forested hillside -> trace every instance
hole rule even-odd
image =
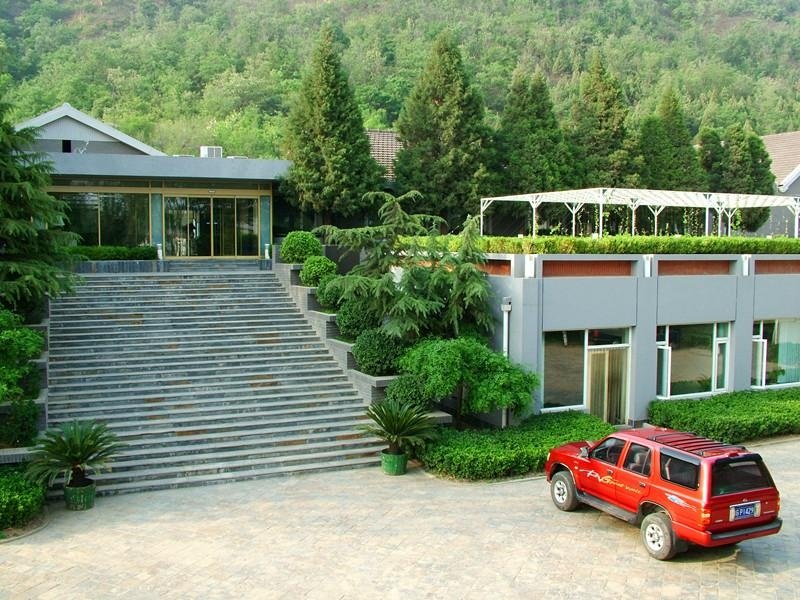
[[[544,74],[559,118],[565,121],[578,94],[580,72],[587,70],[594,50],[599,50],[609,71],[621,80],[633,128],[655,111],[666,85],[672,84],[682,104],[693,134],[703,125],[722,127],[747,121],[760,134],[800,129],[800,2],[793,0],[407,0],[342,0],[313,2],[294,0],[1,0],[0,35],[6,48],[4,60],[17,121],[68,102],[169,153],[192,153],[201,144],[222,144],[227,154],[274,156],[280,154],[284,118],[323,22],[334,25],[342,57],[368,127],[392,127],[429,54],[433,40],[442,29],[451,29],[460,43],[466,68],[487,104],[487,119],[496,124],[518,62]]]

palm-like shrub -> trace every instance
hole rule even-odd
[[[27,469],[27,475],[29,479],[51,485],[58,476],[63,475],[67,486],[79,487],[88,484],[87,471],[92,470],[100,470],[117,454],[121,447],[115,434],[109,430],[105,424],[92,421],[74,421],[62,425],[59,429],[48,431],[35,447]]]
[[[385,400],[369,406],[365,414],[375,423],[361,426],[362,430],[388,442],[388,454],[403,454],[406,448],[423,448],[428,441],[432,441],[438,436],[438,432],[435,421],[430,417],[425,410],[413,405],[403,404],[395,400]]]

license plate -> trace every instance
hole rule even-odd
[[[760,502],[753,502],[749,503],[746,503],[730,506],[730,520],[732,521],[756,517],[760,516]]]

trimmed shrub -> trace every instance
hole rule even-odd
[[[707,437],[730,443],[740,443],[745,441],[773,436],[800,433],[800,387],[776,390],[734,392],[703,399],[681,400],[657,400],[650,403],[648,419],[652,424],[695,433]]]
[[[346,300],[341,306],[336,317],[336,321],[341,337],[347,340],[356,340],[364,331],[378,327],[381,323],[381,317],[373,312],[364,301],[356,300]]]
[[[405,346],[401,340],[390,335],[380,328],[364,330],[357,338],[352,350],[353,355],[360,371],[375,376],[396,374],[398,360],[405,350]]]
[[[123,260],[157,260],[157,249],[152,246],[137,246],[133,247],[117,246],[77,246],[69,249],[70,252],[83,260],[98,261]]]
[[[336,273],[337,267],[336,263],[330,259],[324,256],[310,256],[304,261],[302,270],[299,275],[301,282],[306,286],[317,286],[322,277]]]
[[[486,236],[480,238],[479,245],[485,253],[533,254],[747,254],[791,254],[800,253],[800,240],[793,238],[776,238],[770,239],[749,237],[683,236],[639,236],[621,235],[619,236],[607,236],[597,239],[563,236],[542,236],[535,238],[517,238]],[[458,236],[443,236],[437,243],[445,243],[449,251],[454,252],[459,249],[461,241]],[[426,245],[425,238],[417,238],[417,242]],[[407,241],[414,238],[403,238]]]
[[[385,390],[385,396],[387,400],[393,400],[403,404],[413,405],[427,411],[432,409],[435,398],[426,393],[424,382],[419,376],[411,374],[404,374],[389,383]]]
[[[45,486],[28,481],[18,468],[2,468],[0,472],[0,530],[12,527],[24,526],[40,513],[43,507],[45,498]]]
[[[469,480],[480,480],[523,475],[542,470],[549,451],[553,448],[568,442],[587,439],[597,440],[614,431],[613,427],[594,416],[579,412],[563,412],[529,417],[519,426],[503,429],[458,431],[453,429],[444,429],[439,439],[428,445],[420,457],[427,469],[440,475]]]
[[[35,441],[38,431],[38,422],[39,410],[33,399],[16,397],[0,409],[6,414],[0,413],[0,446],[21,447],[31,446]]]
[[[294,231],[287,234],[280,246],[280,258],[283,263],[304,263],[307,258],[311,256],[318,256],[323,254],[323,247],[321,241],[310,232],[306,231]]]
[[[335,274],[329,274],[322,277],[317,285],[316,294],[317,301],[323,308],[330,309],[337,309],[341,303],[341,295],[340,291],[336,285],[329,285],[342,276]]]

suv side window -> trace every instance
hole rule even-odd
[[[639,444],[631,443],[622,466],[626,470],[641,474],[645,476],[649,476],[651,471],[651,453],[649,448]]]
[[[699,464],[695,464],[662,451],[660,458],[660,470],[661,478],[667,481],[692,489],[697,489],[698,485],[699,469]]]
[[[613,437],[608,438],[595,448],[591,453],[591,457],[598,460],[615,465],[617,464],[626,441]]]

